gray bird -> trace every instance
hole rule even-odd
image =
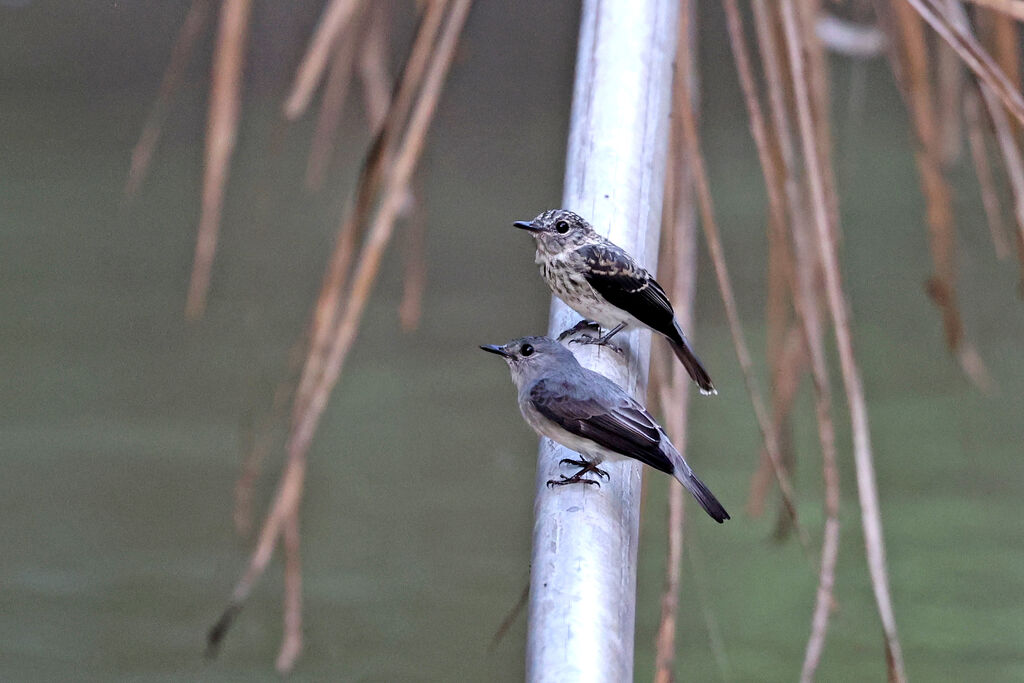
[[[581,468],[576,474],[547,482],[552,486],[574,483],[599,484],[596,480],[583,478],[588,473],[607,478],[608,474],[597,466],[604,460],[629,457],[674,476],[697,500],[708,514],[719,523],[730,518],[723,506],[697,477],[662,428],[646,409],[612,381],[600,374],[582,367],[571,352],[560,343],[548,337],[536,336],[514,340],[502,346],[486,345],[479,348],[504,357],[518,391],[518,403],[524,419],[537,433],[581,454],[581,460],[564,459],[560,462]]]
[[[605,344],[626,326],[640,324],[666,337],[675,353],[703,394],[718,394],[709,375],[691,348],[677,321],[671,304],[664,290],[655,279],[626,252],[596,232],[588,222],[573,212],[561,208],[542,212],[533,221],[516,221],[514,225],[531,233],[536,243],[536,262],[540,267],[541,274],[553,293],[577,312],[609,330],[603,337],[583,343]]]

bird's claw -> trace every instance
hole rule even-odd
[[[606,348],[620,355],[625,354],[622,348],[611,343],[605,337],[595,338],[588,335],[575,337],[569,340],[569,344],[574,343],[582,345],[593,345]]]
[[[585,319],[580,319],[573,327],[565,329],[558,335],[557,340],[561,342],[583,331],[588,330],[599,333],[600,331],[600,325],[593,320]]]
[[[564,458],[558,463],[562,465],[566,464],[578,467],[581,470],[574,476],[581,476],[584,474],[592,472],[608,480],[611,476],[604,470],[598,467],[596,463],[583,459],[578,460],[569,458]]]
[[[579,473],[570,477],[566,477],[565,475],[558,475],[562,478],[558,480],[548,480],[546,483],[549,488],[571,484],[578,483],[594,485],[600,488],[600,482],[594,480],[582,478]]]

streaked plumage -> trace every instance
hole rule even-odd
[[[544,212],[529,222],[516,222],[515,226],[528,230],[536,240],[536,259],[542,276],[554,294],[579,313],[611,330],[620,325],[642,325],[666,337],[675,353],[701,391],[706,394],[717,393],[708,373],[692,350],[676,320],[672,306],[664,290],[650,274],[626,252],[599,234],[582,218],[571,211],[557,209]]]

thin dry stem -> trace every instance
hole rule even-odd
[[[419,28],[392,102],[381,125],[372,149],[363,169],[355,205],[357,214],[368,210],[368,204],[377,194],[384,176],[384,169],[392,162],[396,137],[406,123],[414,98],[424,78],[424,73],[443,18],[449,6],[450,0],[427,0],[422,13]]]
[[[995,253],[998,259],[1003,260],[1010,256],[1010,246],[1007,238],[997,189],[988,156],[978,94],[973,89],[967,88],[964,93],[964,115],[971,155],[979,185],[983,205]]]
[[[770,214],[769,238],[775,241],[778,252],[777,268],[783,277],[771,278],[772,282],[782,281],[788,289],[792,257],[787,246],[784,230],[786,223],[787,204],[784,190],[785,182],[781,159],[772,150],[772,140],[763,114],[754,80],[741,18],[736,0],[724,0],[723,5],[726,15],[729,38],[747,110],[752,135],[754,139],[768,194]],[[786,326],[777,324],[776,335]],[[774,284],[773,288],[785,292],[785,288]]]
[[[461,30],[471,5],[471,0],[455,0],[427,70],[423,87],[413,109],[407,130],[386,178],[379,209],[358,259],[348,300],[330,339],[323,371],[311,389],[308,401],[296,418],[288,445],[289,466],[304,469],[306,455],[328,400],[357,334],[361,318],[377,275],[383,254],[388,244],[412,174],[420,155]]]
[[[785,400],[781,379],[789,380],[795,389],[799,381],[799,366],[783,355],[783,340],[789,312],[787,296],[792,290],[792,258],[785,233],[787,209],[787,184],[790,174],[778,135],[771,135],[762,109],[754,80],[740,13],[735,0],[726,0],[723,4],[725,10],[730,43],[740,81],[749,120],[768,194],[769,208],[768,238],[769,242],[769,294],[766,314],[769,325],[767,351],[772,373],[772,422],[776,435],[781,434],[787,422],[792,400]],[[774,472],[770,454],[764,447],[759,470],[752,480],[747,509],[749,513],[760,514],[770,477]],[[780,441],[780,461],[784,464],[789,460]],[[795,184],[792,184],[791,194],[796,194]],[[766,20],[761,6],[761,20]]]
[[[978,85],[995,131],[996,140],[1000,150],[1013,200],[1013,212],[1018,227],[1017,236],[1017,245],[1024,245],[1024,160],[1017,145],[1004,110],[1000,107],[991,91],[983,84]],[[1019,250],[1020,263],[1024,270],[1024,250]],[[1022,283],[1024,283],[1024,274],[1022,274]]]
[[[964,70],[955,50],[944,44],[939,46],[937,58],[938,104],[937,109],[938,118],[940,159],[944,167],[949,167],[959,159],[962,152],[963,129],[962,110],[959,105],[962,100],[964,81]],[[947,4],[959,2],[959,0],[946,0]]]
[[[694,203],[692,174],[684,157],[678,113],[673,119],[670,154],[666,170],[667,195],[664,209],[666,246],[665,253],[672,260],[658,271],[668,275],[671,298],[676,307],[676,315],[683,329],[693,330],[693,314],[696,285],[696,216]],[[666,565],[659,623],[655,641],[656,653],[654,679],[656,683],[670,683],[673,679],[677,617],[685,517],[684,496],[682,487],[670,483],[668,494],[667,544]],[[686,454],[688,437],[689,377],[679,363],[671,363],[671,383],[661,383],[658,394],[667,430],[680,452]],[[691,70],[680,68],[675,71],[673,90],[695,93],[696,89],[690,82],[695,79],[690,56]],[[681,18],[678,49],[692,54],[696,49],[691,38],[697,32],[685,30],[690,21]],[[694,100],[690,97],[673,97],[673,106],[692,110]],[[687,1],[679,11],[689,19],[695,14]]]
[[[808,641],[801,673],[801,681],[805,683],[813,681],[825,646],[829,617],[833,607],[834,595],[835,571],[838,556],[840,527],[838,516],[829,511],[824,526],[821,562],[814,612],[812,617],[811,634]],[[826,489],[839,484],[826,482]],[[837,471],[833,465],[830,471],[833,475]],[[838,503],[834,508],[838,512]],[[837,481],[838,476],[832,476]]]
[[[530,587],[529,581],[527,580],[517,601],[509,610],[494,634],[488,649],[489,652],[494,651],[497,647],[528,604]]]
[[[1020,153],[1016,143],[1012,129],[1003,109],[990,89],[983,83],[977,83],[996,129],[1008,168],[1016,168],[1016,182],[1024,184],[1024,171],[1021,167]],[[975,347],[966,339],[955,349],[957,358],[963,370],[977,387],[983,392],[993,394],[997,389],[995,383]],[[952,26],[962,31],[969,36],[973,36],[966,13],[960,3],[949,3],[949,13],[947,17]],[[1015,171],[1009,171],[1012,177]],[[1011,187],[1015,181],[1011,178]]]
[[[855,464],[869,572],[884,633],[890,678],[898,683],[906,681],[905,667],[890,596],[876,480],[874,469],[866,404],[860,374],[854,356],[846,302],[842,287],[838,259],[829,224],[828,202],[817,155],[813,153],[816,143],[806,76],[805,52],[792,0],[782,0],[783,22],[796,98],[800,135],[806,159],[819,256],[824,269],[828,303],[834,327],[846,395],[851,417]]]
[[[391,145],[401,126],[405,124],[412,99],[422,84],[425,68],[447,7],[447,0],[434,0],[426,6],[408,59],[399,82],[396,96],[363,166],[355,194],[356,200],[348,209],[340,227],[314,311],[310,329],[310,346],[299,384],[293,415],[297,416],[304,411],[314,385],[323,372],[327,352],[328,336],[336,320],[343,288],[348,276],[361,226],[365,225],[385,167],[384,159],[393,157]]]
[[[818,585],[811,629],[801,673],[801,681],[808,683],[813,680],[823,652],[827,634],[829,617],[834,601],[835,570],[839,546],[839,513],[840,495],[834,425],[832,418],[832,398],[818,298],[815,292],[820,261],[809,226],[801,222],[794,222],[791,232],[797,255],[797,284],[795,302],[810,362],[815,394],[815,409],[823,461],[824,498],[825,518]]]
[[[423,87],[412,111],[407,130],[386,178],[379,209],[357,260],[348,301],[331,335],[323,371],[310,393],[309,401],[297,418],[288,453],[305,453],[356,335],[361,317],[377,274],[383,253],[388,244],[413,171],[421,153],[427,129],[432,119],[460,32],[472,0],[454,0],[435,51],[430,60]]]
[[[767,413],[753,369],[751,357],[745,340],[717,226],[703,157],[699,148],[699,138],[693,113],[686,107],[675,107],[680,116],[682,135],[693,173],[702,225],[726,311],[737,357],[744,375],[745,382],[766,449],[770,457],[785,505],[791,516],[804,550],[809,550],[809,538],[806,531],[799,523],[795,502],[795,493],[784,468],[779,451],[777,435]],[[684,98],[689,98],[689,94],[685,91],[679,95]],[[687,68],[684,63],[680,68]]]
[[[139,139],[132,151],[129,171],[123,191],[123,198],[127,201],[135,195],[146,177],[152,157],[159,139],[174,96],[183,81],[188,64],[196,43],[208,24],[212,8],[211,0],[193,0],[177,36],[155,101],[148,115]]]
[[[357,44],[357,37],[349,32],[344,32],[336,42],[334,59],[332,60],[316,122],[308,159],[305,177],[305,186],[311,191],[317,191],[322,187],[325,176],[335,151],[335,142],[353,72],[353,65]]]
[[[252,0],[224,0],[221,10],[216,47],[214,52],[209,114],[206,141],[205,167],[200,218],[193,266],[189,286],[185,312],[187,318],[194,319],[201,317],[205,309],[230,163],[235,144],[240,106],[240,95],[247,31]]]
[[[997,62],[1016,91],[1020,92],[1022,85],[1020,61],[1020,45],[1019,28],[1014,18],[998,11],[994,12],[985,12],[992,18],[992,51]]]
[[[950,21],[944,14],[944,9],[933,0],[906,0],[932,27],[936,32],[954,48],[966,64],[982,82],[990,87],[1018,122],[1024,123],[1024,98],[995,61],[968,30]]]
[[[254,586],[265,570],[271,558],[284,522],[292,510],[296,509],[301,498],[306,468],[304,459],[289,459],[286,464],[275,494],[272,506],[266,517],[246,570],[235,586],[228,604],[221,616],[207,634],[207,657],[215,656],[223,639],[238,613],[245,603]]]
[[[799,182],[796,168],[795,151],[789,106],[789,96],[792,90],[786,54],[779,48],[776,28],[771,13],[771,8],[777,8],[775,4],[769,5],[763,0],[754,0],[752,4],[754,21],[767,88],[772,135],[763,137],[772,144],[770,158],[774,160],[779,173],[772,173],[771,179],[777,181],[780,174],[785,200],[791,222],[805,221],[806,198],[803,185]],[[757,106],[757,98],[744,98],[751,104]],[[750,92],[754,93],[753,86],[749,85]]]
[[[839,239],[839,220],[838,195],[832,160],[831,107],[829,93],[828,70],[824,48],[815,31],[816,23],[822,8],[822,0],[809,0],[798,5],[797,17],[804,34],[804,43],[807,59],[807,71],[812,117],[817,144],[815,150],[818,157],[829,211],[830,227],[835,239]]]
[[[294,388],[294,382],[284,381],[279,383],[274,392],[271,408],[255,428],[251,444],[245,453],[240,473],[235,485],[233,518],[236,531],[241,537],[248,537],[252,530],[253,508],[253,491],[262,469],[263,464],[270,452],[274,441],[274,427],[283,417]],[[290,355],[295,358],[295,346]]]
[[[1003,159],[1008,181],[1014,201],[1014,215],[1018,228],[1018,241],[1024,241],[1024,160],[1017,144],[1005,113],[992,92],[984,83],[979,83],[978,86],[994,128],[996,140]]]
[[[928,207],[929,244],[936,273],[927,281],[927,292],[941,311],[947,346],[957,359],[968,378],[983,392],[993,392],[993,383],[979,355],[965,335],[957,301],[955,257],[956,243],[953,219],[952,191],[941,167],[941,140],[931,97],[927,47],[919,18],[908,5],[900,3],[895,6],[895,16],[902,39],[900,43],[903,49],[896,54],[901,84],[906,95],[918,141],[915,157]],[[970,36],[969,27],[965,15],[950,19],[950,25]],[[1005,114],[996,102],[995,106],[1000,116]],[[962,8],[954,2],[953,13]]]
[[[283,111],[286,119],[293,121],[299,118],[305,113],[326,68],[335,42],[354,17],[362,0],[330,0],[323,13],[305,54],[298,68],[291,92],[284,105]]]
[[[386,176],[380,206],[360,255],[347,306],[331,334],[326,362],[311,391],[308,400],[295,416],[286,448],[287,460],[271,509],[266,517],[248,567],[235,587],[228,607],[208,634],[208,654],[213,655],[256,582],[264,572],[284,526],[297,511],[303,488],[308,450],[321,416],[353,342],[385,249],[389,241],[402,198],[422,151],[428,129],[463,26],[472,0],[455,0],[451,11],[446,18],[442,34],[431,53],[423,84],[412,110],[404,136]]]
[[[900,38],[901,81],[917,136],[918,145],[915,150],[915,157],[927,206],[927,220],[929,231],[929,243],[935,270],[927,285],[929,294],[941,311],[948,349],[955,352],[963,340],[963,329],[956,297],[955,245],[951,190],[942,170],[939,128],[932,98],[928,51],[919,17],[906,4],[900,3],[894,7]]]
[[[792,445],[786,437],[786,430],[789,426],[789,417],[794,406],[801,381],[806,371],[807,363],[807,356],[800,330],[797,326],[791,326],[777,351],[777,358],[773,359],[772,374],[773,399],[772,406],[772,418],[780,438],[780,449],[787,473],[791,474],[790,460],[788,456],[792,451]],[[747,511],[752,517],[759,517],[763,512],[764,504],[770,485],[775,480],[770,459],[766,451],[762,450],[759,467],[751,480]]]
[[[774,131],[774,138],[778,144],[780,168],[783,174],[786,197],[791,212],[802,205],[800,201],[800,188],[794,172],[794,145],[787,102],[788,73],[784,64],[785,56],[779,48],[770,8],[776,5],[766,5],[765,0],[753,0],[752,4],[754,20],[765,78],[768,88],[768,99]]]
[[[299,513],[297,507],[288,514],[283,529],[283,544],[285,557],[284,588],[283,639],[275,667],[279,673],[286,674],[291,671],[303,647],[302,622],[302,586]]]
[[[416,330],[419,326],[422,315],[422,303],[427,280],[426,236],[427,218],[424,204],[419,198],[423,194],[419,187],[407,196],[411,205],[408,211],[410,218],[403,243],[404,261],[403,295],[398,309],[400,325],[405,333]]]
[[[685,519],[684,492],[680,486],[670,485],[668,493],[668,544],[666,560],[666,573],[661,602],[661,613],[655,641],[656,650],[654,683],[671,683],[674,679],[676,625],[677,620],[681,564],[683,549],[683,534]]]
[[[1024,21],[1024,0],[966,0],[966,1],[979,6],[991,9],[1019,21]]]
[[[358,63],[359,74],[363,87],[363,98],[368,120],[372,130],[379,130],[388,111],[391,100],[392,79],[387,65],[388,59],[388,20],[386,3],[379,2],[374,5],[368,31]]]

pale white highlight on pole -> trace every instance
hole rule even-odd
[[[673,60],[675,56],[678,4],[675,0],[584,0],[582,11],[562,207],[575,211],[654,272],[657,260],[668,139]],[[640,463],[609,463],[602,465],[611,475],[599,488],[581,485],[548,488],[545,482],[573,469],[557,462],[578,455],[542,438],[538,462],[527,650],[526,677],[530,682],[625,681],[633,679],[633,664],[637,542],[639,530]],[[649,362],[650,332],[628,328],[613,339],[626,352],[621,356],[599,347],[571,345],[582,364],[611,378],[637,398],[644,399]],[[550,332],[553,336],[574,324],[580,317],[558,300],[552,302]]]

